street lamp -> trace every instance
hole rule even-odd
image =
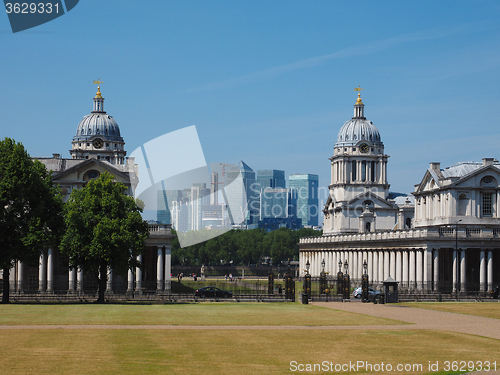
[[[309,274],[310,264],[309,259],[307,259],[307,261],[305,265],[306,265],[306,273]]]
[[[344,264],[345,272],[347,275],[348,273],[348,261],[346,260]]]
[[[342,270],[342,262],[340,259],[338,263],[339,268],[339,272],[343,271]]]
[[[322,268],[322,272],[326,271],[325,270],[325,260],[323,259],[321,263]]]

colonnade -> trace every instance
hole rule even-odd
[[[54,248],[48,248],[46,251],[42,252],[39,259],[38,276],[38,291],[41,293],[52,293],[61,289],[55,283],[54,273],[55,269],[54,254]],[[165,246],[156,245],[157,268],[156,266],[157,276],[156,289],[158,292],[171,290],[171,244]],[[83,294],[83,287],[84,273],[82,269],[77,269],[73,268],[68,270],[68,293],[74,293]],[[24,271],[25,265],[21,262],[17,262],[16,266],[10,273],[10,282],[11,288],[17,292],[23,292],[28,288],[24,283]],[[142,271],[138,266],[135,271],[129,268],[127,278],[127,292],[142,292]],[[113,270],[109,267],[106,288],[106,293],[112,293],[113,281]],[[138,255],[137,261],[142,262],[142,255]]]
[[[339,262],[341,262],[340,270],[345,273],[345,261],[348,265],[348,272],[353,280],[360,280],[364,271],[363,264],[366,259],[367,265],[367,272],[372,283],[381,283],[390,276],[400,283],[401,287],[407,287],[411,289],[428,289],[438,290],[441,278],[439,273],[440,267],[439,249],[410,248],[412,249],[396,249],[376,250],[350,249],[301,251],[299,256],[301,275],[305,274],[306,262],[309,261],[310,265],[309,273],[313,276],[318,276],[322,270],[322,261],[325,260],[325,271],[335,276],[339,269]],[[452,277],[453,291],[466,290],[467,278],[466,250],[453,251]],[[493,254],[491,250],[481,250],[479,257],[479,283],[481,291],[493,290]]]

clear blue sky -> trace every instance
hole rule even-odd
[[[443,166],[469,160],[479,161],[484,157],[500,157],[500,129],[498,115],[500,64],[500,3],[495,1],[208,1],[82,0],[71,12],[49,23],[27,31],[11,34],[6,13],[0,17],[1,60],[0,115],[0,137],[10,137],[24,144],[32,156],[49,156],[57,152],[69,158],[70,142],[81,119],[90,112],[96,88],[91,81],[101,78],[106,110],[117,120],[129,152],[155,137],[191,125],[196,125],[207,162],[237,163],[241,159],[254,169],[282,169],[287,173],[312,173],[320,175],[320,186],[327,186],[330,178],[329,160],[339,129],[352,115],[356,94],[352,89],[361,84],[366,116],[379,128],[389,159],[388,176],[392,191],[411,192],[431,161],[441,161]]]

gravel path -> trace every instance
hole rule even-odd
[[[354,302],[350,303],[334,302],[318,302],[313,305],[349,312],[363,314],[372,316],[397,320],[414,324],[407,326],[398,326],[398,329],[424,329],[449,331],[470,334],[497,339],[500,339],[500,319],[489,318],[448,312],[444,312],[426,309],[396,305],[386,304],[378,304]],[[395,326],[388,326],[389,329]]]

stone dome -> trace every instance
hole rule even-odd
[[[375,125],[370,121],[360,118],[353,118],[350,120],[345,122],[343,126],[339,131],[335,147],[340,146],[354,146],[363,140],[369,141],[373,145],[378,145],[383,146],[380,134]]]
[[[358,93],[358,97],[355,105],[354,106],[354,117],[344,123],[338,134],[336,143],[333,147],[355,146],[364,141],[368,141],[371,145],[383,147],[383,145],[379,131],[373,123],[365,118],[364,113],[364,105],[361,99],[359,92],[360,89],[355,89]]]
[[[90,140],[96,137],[102,138],[103,140],[111,142],[118,142],[123,143],[123,139],[120,134],[119,126],[112,116],[108,115],[103,109],[104,101],[100,91],[100,86],[93,100],[93,110],[90,114],[85,116],[81,122],[79,123],[75,137],[73,138],[73,142],[78,142]]]
[[[111,141],[123,142],[123,139],[120,134],[119,126],[112,116],[108,115],[105,111],[100,112],[93,112],[90,114],[85,116],[79,124],[77,130],[75,137],[72,139],[75,141],[83,141],[92,138],[96,136],[100,136],[104,139]]]

